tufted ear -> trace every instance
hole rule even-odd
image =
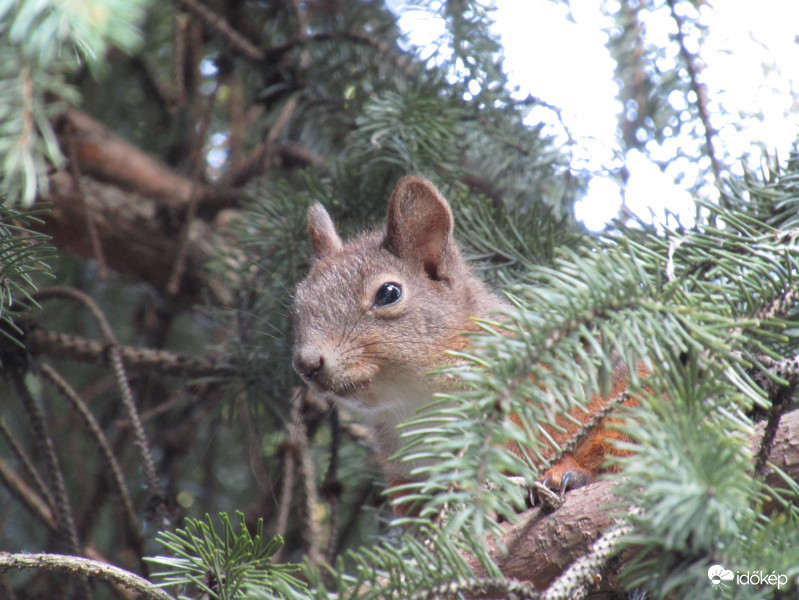
[[[328,213],[320,203],[316,203],[310,207],[307,214],[308,224],[308,232],[314,257],[315,259],[319,260],[336,253],[341,250],[343,246],[342,242]]]
[[[389,201],[386,235],[383,244],[386,249],[405,261],[418,262],[432,280],[448,280],[452,261],[457,253],[453,239],[453,215],[447,202],[432,183],[424,178],[416,176],[407,176],[399,181]]]

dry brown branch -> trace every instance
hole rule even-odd
[[[41,372],[46,379],[51,382],[54,386],[80,416],[98,447],[110,473],[110,478],[121,500],[124,513],[132,540],[137,549],[143,552],[144,543],[137,513],[130,497],[122,470],[102,429],[83,400],[66,380],[51,366],[43,363],[40,367]]]
[[[178,251],[174,222],[157,199],[145,196],[123,185],[119,186],[101,182],[87,177],[81,182],[88,195],[82,200],[77,197],[73,179],[66,173],[59,173],[50,178],[50,195],[42,200],[50,203],[51,209],[37,229],[53,237],[53,242],[61,249],[84,258],[92,259],[92,249],[84,230],[85,214],[83,206],[91,212],[108,266],[127,278],[148,283],[158,290],[165,291],[173,269],[174,259]],[[190,304],[196,301],[204,287],[214,291],[217,302],[224,303],[227,297],[224,288],[215,281],[204,265],[225,244],[208,223],[196,218],[190,227],[187,265],[181,283],[181,293],[176,303]]]
[[[118,345],[125,366],[133,370],[148,371],[155,371],[168,375],[191,378],[196,377],[208,377],[230,374],[230,368],[222,364],[220,358],[213,356],[194,356],[161,350],[123,345]],[[22,340],[28,353],[35,356],[47,356],[60,359],[67,358],[99,366],[109,366],[109,347],[107,343],[70,334],[46,330],[36,326],[27,330]]]
[[[185,208],[191,200],[193,187],[191,181],[154,158],[138,149],[86,114],[76,109],[69,109],[64,117],[66,127],[73,136],[75,153],[83,174],[96,178],[101,181],[113,182],[127,189],[136,190],[141,194],[157,200],[162,207],[175,210]]]
[[[208,267],[209,259],[222,253],[233,254],[232,241],[224,237],[225,220],[209,221],[221,211],[234,206],[240,201],[240,193],[229,183],[245,181],[260,170],[263,162],[247,166],[234,177],[224,179],[226,185],[218,186],[200,185],[135,147],[84,113],[71,108],[63,117],[62,138],[69,135],[80,170],[79,182],[69,171],[57,172],[50,177],[47,195],[39,199],[50,204],[50,210],[36,229],[51,236],[56,247],[89,260],[96,256],[96,245],[102,247],[104,260],[108,267],[128,278],[148,283],[161,292],[166,292],[177,258],[182,255],[179,294],[169,299],[177,306],[195,303],[202,289],[210,290],[214,302],[224,305],[230,301],[229,293],[219,276],[213,274]],[[273,158],[287,168],[322,165],[322,160],[296,144],[288,143],[275,146]],[[186,222],[192,201],[196,203],[196,218],[190,220],[181,239],[178,233]],[[97,238],[86,235],[87,218],[91,220]]]
[[[108,348],[109,363],[117,381],[123,405],[131,422],[134,438],[134,445],[138,451],[150,497],[150,501],[154,502],[155,512],[160,521],[160,525],[165,526],[171,522],[164,489],[158,476],[149,441],[139,416],[138,410],[114,333],[104,313],[91,297],[77,289],[65,286],[55,286],[37,291],[33,297],[36,301],[54,298],[69,299],[82,305],[93,317]]]

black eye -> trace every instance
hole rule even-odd
[[[398,301],[402,295],[402,289],[400,285],[395,283],[388,282],[381,285],[375,296],[374,305],[376,307],[384,306],[392,304]]]

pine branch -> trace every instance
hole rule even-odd
[[[53,571],[80,575],[114,584],[119,584],[125,588],[138,592],[145,598],[156,600],[175,600],[171,596],[148,581],[132,573],[117,567],[99,561],[81,557],[53,554],[14,554],[6,552],[0,552],[0,574],[12,570],[33,570],[38,572]]]
[[[43,363],[40,368],[42,374],[60,393],[80,416],[98,447],[110,474],[110,478],[122,502],[123,510],[132,541],[137,550],[142,553],[144,543],[137,514],[130,497],[122,470],[100,426],[84,402],[68,382],[51,366]]]
[[[149,441],[142,424],[114,333],[105,315],[100,308],[88,295],[74,288],[57,286],[40,290],[33,298],[40,300],[55,298],[66,298],[83,305],[93,317],[109,349],[109,362],[118,384],[123,404],[130,420],[134,435],[134,444],[138,451],[150,497],[148,503],[152,503],[155,514],[164,526],[172,522],[165,491],[157,473]]]
[[[27,485],[20,481],[20,485],[16,485],[15,474],[7,470],[8,476],[3,476],[6,481],[12,484],[10,488],[20,490],[17,496],[23,498],[23,503],[34,507],[34,512],[41,514],[49,513],[49,518],[52,519],[52,510],[55,504],[54,500],[32,460],[2,419],[0,419],[0,433],[10,448],[20,464],[26,477],[33,483],[44,502],[43,508],[36,505],[40,500],[28,491],[21,488]]]
[[[220,358],[212,355],[196,356],[177,353],[169,351],[123,345],[117,347],[127,368],[140,371],[154,370],[167,375],[187,378],[210,377],[231,375],[231,368],[222,364]],[[27,352],[34,356],[49,356],[55,358],[68,358],[98,366],[109,367],[110,346],[103,341],[89,339],[76,335],[46,330],[38,326],[29,326],[21,339]]]
[[[13,369],[10,373],[15,392],[23,405],[41,453],[44,457],[50,482],[53,487],[52,497],[54,502],[52,509],[56,518],[56,523],[59,532],[72,554],[78,554],[80,550],[80,544],[61,466],[53,441],[46,426],[44,414],[31,394],[24,379],[24,373]]]
[[[198,0],[176,0],[177,3],[182,5],[212,30],[219,34],[234,50],[253,62],[259,63],[265,59],[265,53],[234,28],[230,24],[223,16],[218,14]]]
[[[689,74],[691,90],[696,94],[696,106],[704,131],[706,152],[711,162],[713,172],[717,184],[721,184],[722,165],[717,155],[714,142],[716,131],[711,125],[709,104],[706,85],[700,81],[697,56],[690,52],[686,44],[683,28],[683,19],[678,13],[676,6],[676,0],[667,0],[671,15],[677,26],[677,39],[686,70]]]
[[[42,523],[52,532],[58,532],[58,525],[52,509],[52,504],[44,498],[36,493],[13,469],[5,460],[0,459],[0,479],[6,488],[38,521]],[[43,489],[38,491],[42,493]]]
[[[570,565],[589,552],[591,546],[605,530],[616,522],[617,515],[607,507],[624,502],[614,491],[615,485],[612,481],[600,481],[567,493],[563,505],[556,512],[546,515],[537,507],[523,514],[518,522],[511,525],[504,525],[501,543],[491,542],[490,547],[492,555],[505,576],[522,581],[529,581],[538,589],[546,589],[563,571],[565,566]],[[777,467],[790,478],[799,483],[799,447],[795,444],[799,436],[799,409],[782,416],[769,454],[768,463]],[[766,484],[781,489],[786,484],[774,469],[768,469]],[[754,435],[749,438],[749,446],[754,449],[759,446],[765,424],[759,424]],[[483,572],[474,561],[472,565],[478,575]]]

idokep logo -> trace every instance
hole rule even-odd
[[[726,582],[734,579],[734,573],[730,570],[725,569],[722,565],[713,565],[708,570],[708,576],[713,586],[716,587],[720,586],[723,588],[727,587],[725,583]]]
[[[778,590],[788,583],[788,576],[784,574],[777,574],[774,572],[764,574],[762,571],[738,571],[735,573],[718,564],[711,566],[708,570],[708,577],[714,587],[725,589],[729,587],[732,583],[739,585],[772,586],[776,586]]]

